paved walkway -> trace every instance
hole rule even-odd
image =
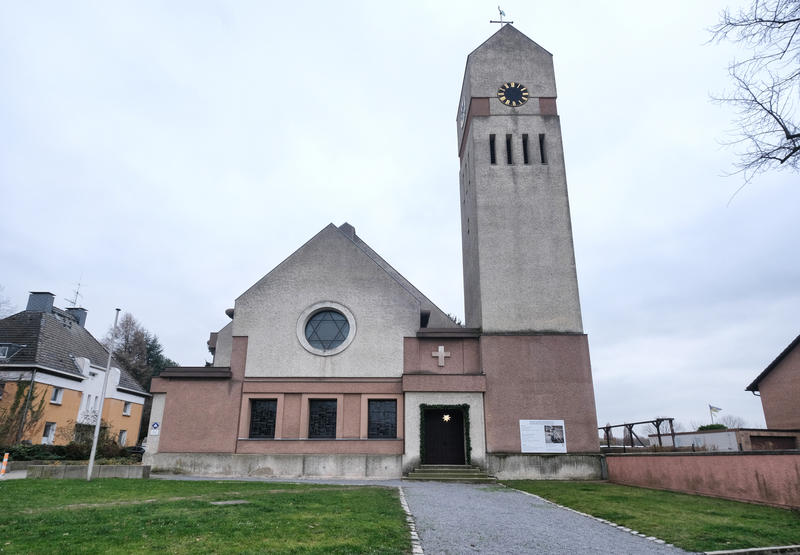
[[[531,553],[552,554],[677,554],[686,552],[674,547],[656,543],[595,520],[561,508],[536,497],[497,485],[450,484],[437,482],[403,482],[403,490],[412,513],[425,555],[478,553],[489,554]]]

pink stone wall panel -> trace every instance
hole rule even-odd
[[[274,392],[293,393],[318,393],[322,394],[335,393],[402,393],[401,378],[387,378],[370,380],[360,379],[278,380],[249,380],[244,383],[243,389],[244,393],[270,393]]]
[[[237,432],[241,383],[230,380],[165,380],[166,399],[159,441],[159,452],[234,453]]]
[[[361,395],[355,394],[349,394],[344,396],[343,419],[344,417],[343,434],[343,438],[359,438],[361,427]]]
[[[491,453],[521,452],[519,424],[520,419],[564,419],[568,453],[599,452],[595,403],[587,339],[585,335],[554,335],[525,336],[482,336],[480,340],[483,368],[486,375],[485,411],[487,451]]]
[[[404,371],[415,370],[419,363],[419,347],[420,343],[418,339],[414,337],[405,337],[403,340],[404,350],[403,348],[404,356],[404,360],[403,365]]]
[[[539,98],[540,112],[543,115],[557,115],[557,105],[556,98],[542,97]]]
[[[402,455],[404,448],[404,440],[398,440],[238,440],[237,453],[244,454],[357,454],[380,455]]]
[[[283,415],[283,424],[282,437],[291,438],[299,438],[301,433],[300,426],[300,419],[302,400],[302,394],[284,394]]]
[[[486,390],[486,377],[482,375],[451,375],[429,374],[405,374],[403,377],[403,391],[427,392],[480,392]]]
[[[755,454],[745,453],[719,454],[652,455],[607,455],[609,480],[616,483],[718,497],[785,507],[800,508],[800,454]]]
[[[155,385],[159,392],[166,393],[164,412],[160,434],[159,452],[234,453],[239,423],[242,383],[247,350],[247,337],[233,337],[231,360],[232,379],[157,379]]]
[[[767,375],[758,385],[767,427],[771,429],[800,429],[800,347],[796,347],[774,368]]]
[[[480,368],[479,345],[477,339],[410,338],[404,338],[404,372],[426,372],[440,374],[477,374],[481,372]],[[444,358],[444,367],[438,366],[438,357],[434,357],[431,353],[438,352],[438,346],[443,346],[445,352],[449,352],[450,356]]]

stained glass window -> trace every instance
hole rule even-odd
[[[275,427],[277,407],[277,400],[273,399],[253,399],[251,402],[250,438],[265,438],[272,439],[275,435]]]
[[[350,326],[346,317],[338,311],[328,309],[316,313],[309,319],[306,325],[305,332],[306,338],[312,347],[323,350],[328,350],[336,348],[346,340],[350,330]]]
[[[368,439],[391,438],[397,438],[397,428],[396,424],[397,416],[397,401],[394,399],[370,399],[368,402]]]
[[[326,399],[322,400],[316,399],[309,400],[309,428],[308,437],[312,439],[325,438],[336,439],[337,406],[337,401],[334,399]]]

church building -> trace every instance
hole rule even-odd
[[[456,117],[466,325],[458,325],[359,237],[351,224],[328,225],[236,299],[227,325],[209,338],[212,366],[169,368],[152,382],[153,404],[145,462],[159,468],[209,474],[397,478],[421,465],[475,465],[500,478],[600,478],[601,466],[588,343],[582,324],[552,55],[508,23],[468,56]]]

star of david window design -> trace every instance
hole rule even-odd
[[[348,337],[350,330],[350,326],[346,317],[338,311],[332,310],[323,310],[313,315],[308,321],[305,328],[305,335],[308,342],[312,347],[326,351],[340,346]]]

